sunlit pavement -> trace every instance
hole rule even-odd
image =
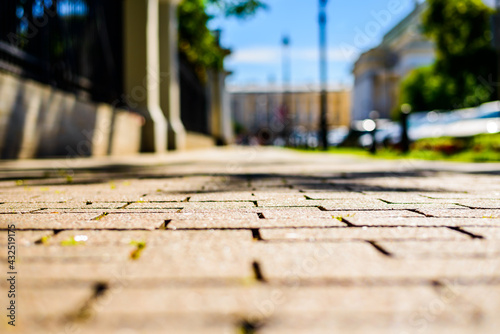
[[[8,226],[15,225],[17,314],[15,328],[2,319],[1,332],[32,333],[486,333],[498,333],[500,320],[500,164],[460,164],[401,160],[385,161],[346,156],[304,153],[268,148],[230,148],[131,158],[23,161],[0,162],[0,212],[2,275],[7,275]],[[9,283],[1,279],[0,306],[7,315]]]

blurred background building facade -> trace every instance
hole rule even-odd
[[[382,118],[391,118],[391,115],[398,106],[399,100],[399,89],[401,82],[412,69],[432,64],[435,59],[435,49],[434,44],[428,37],[424,36],[421,30],[421,16],[427,6],[426,2],[416,5],[414,11],[385,35],[380,45],[362,54],[355,63],[353,73],[355,78],[353,90],[352,120],[361,120],[369,118],[370,111],[376,110]]]
[[[320,124],[320,88],[312,86],[292,86],[286,91],[277,86],[261,87],[245,86],[230,89],[232,115],[236,134],[247,136],[254,136],[267,144],[271,144],[278,138],[283,137],[285,128],[290,129],[288,135],[318,134]],[[350,127],[351,91],[346,87],[329,87],[327,94],[328,105],[327,120],[329,129],[346,128]]]

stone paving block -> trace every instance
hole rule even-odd
[[[223,210],[244,209],[251,209],[256,208],[255,203],[250,201],[231,201],[233,202],[226,201],[226,202],[223,201],[219,202],[193,202],[183,203],[183,212],[208,212],[218,210]]]
[[[263,208],[257,208],[257,212],[262,214],[266,219],[291,219],[314,218],[331,218],[334,216],[329,212],[323,211],[318,208],[314,207],[296,207],[298,208],[290,207],[285,207]]]
[[[94,212],[98,215],[104,212],[110,214],[137,214],[142,213],[149,214],[153,214],[158,213],[156,214],[174,213],[179,212],[182,208],[168,208],[160,209],[162,208],[148,209],[130,209],[126,206],[127,207],[116,209],[83,209],[85,208],[77,209],[43,209],[31,212],[32,213],[57,213],[61,214],[68,213],[85,213]]]
[[[141,198],[144,193],[142,190],[138,189],[129,188],[127,193],[121,190],[113,189],[108,184],[104,189],[102,186],[94,185],[67,185],[64,186],[41,188],[46,190],[27,188],[30,190],[17,191],[9,195],[8,197],[10,201],[25,201],[29,200],[43,202],[81,201],[82,202],[91,201],[102,202],[117,201],[128,202],[141,200]]]
[[[26,203],[16,203],[10,202],[6,203],[0,204],[0,214],[23,213],[27,213],[38,210],[43,207],[42,206],[38,204]]]
[[[169,229],[226,229],[224,228],[237,229],[244,228],[248,229],[265,228],[277,228],[292,227],[296,228],[313,227],[345,227],[346,224],[331,218],[297,218],[293,219],[270,219],[248,220],[179,220],[172,220],[167,227]]]
[[[182,209],[185,203],[179,202],[147,202],[141,201],[139,202],[135,202],[128,205],[127,205],[126,209],[129,210],[156,209]]]
[[[377,312],[369,313],[341,313],[331,315],[325,312],[319,313],[300,314],[290,313],[281,315],[270,320],[259,332],[263,334],[307,334],[349,333],[358,334],[366,333],[381,334],[397,334],[401,333],[416,334],[420,333],[439,334],[450,331],[461,334],[477,333],[496,334],[499,323],[493,315],[484,315],[480,312],[468,311],[457,312],[444,310],[434,311],[435,304],[441,307],[441,301],[437,299],[419,312],[405,313],[392,312],[388,313]]]
[[[141,312],[147,314],[155,313],[172,314],[186,313],[203,314],[210,313],[236,317],[237,315],[263,319],[270,318],[276,314],[291,313],[314,313],[326,311],[331,314],[339,312],[389,312],[397,309],[401,312],[408,312],[415,311],[431,302],[439,296],[429,287],[379,287],[375,288],[361,287],[306,287],[299,289],[278,286],[274,287],[261,284],[256,284],[244,287],[210,288],[187,288],[179,287],[175,288],[137,289],[118,290],[115,294],[112,289],[110,301],[99,315],[113,316],[117,314],[129,314]],[[130,304],[131,299],[134,303]]]
[[[165,219],[176,220],[205,220],[209,221],[214,220],[257,220],[259,219],[257,214],[253,212],[229,211],[220,211],[214,210],[209,212],[189,212],[169,213],[165,215]]]
[[[196,333],[219,334],[232,334],[241,332],[241,321],[237,315],[226,317],[216,314],[204,315],[206,314],[163,314],[159,313],[147,314],[129,313],[110,317],[109,314],[101,315],[98,313],[93,317],[91,322],[87,322],[77,327],[79,333],[90,334],[121,334],[125,333],[144,334],[155,334],[166,333],[185,334]]]
[[[319,241],[346,242],[354,240],[371,240],[375,241],[392,240],[430,240],[434,239],[441,240],[467,240],[471,238],[464,234],[445,228],[416,228],[408,227],[390,228],[368,227],[359,228],[347,227],[341,228],[311,228],[297,229],[293,228],[277,229],[261,229],[260,234],[264,240],[276,240],[289,241],[298,240]]]
[[[230,259],[226,257],[214,255],[218,251],[214,251],[204,257],[200,255],[191,258],[189,262],[168,257],[163,260],[156,258],[155,262],[121,262],[116,261],[108,262],[103,261],[99,262],[90,260],[81,263],[70,261],[66,263],[62,260],[56,263],[52,262],[39,263],[35,262],[23,263],[18,264],[18,271],[22,273],[23,279],[27,281],[33,280],[42,281],[57,281],[62,279],[75,282],[87,281],[91,282],[100,281],[116,283],[129,281],[162,280],[165,284],[173,280],[181,280],[185,281],[194,280],[203,281],[218,280],[223,283],[232,281],[245,282],[253,277],[251,263],[240,259]]]
[[[253,277],[251,249],[255,243],[252,239],[250,231],[235,231],[179,233],[168,231],[162,231],[166,241],[162,244],[157,240],[148,244],[147,238],[145,247],[135,260],[131,258],[131,253],[134,249],[134,245],[114,246],[97,246],[93,244],[65,248],[61,246],[42,246],[34,250],[33,256],[37,256],[35,251],[57,254],[61,256],[54,255],[52,261],[48,256],[44,262],[39,254],[37,261],[26,261],[18,263],[18,271],[22,273],[23,279],[53,280],[61,278],[76,281],[104,281],[132,279],[138,280],[145,279],[162,279],[165,283],[170,279],[197,279],[201,278],[246,280]]]
[[[368,197],[379,199],[388,202],[392,204],[415,204],[432,203],[436,204],[441,203],[449,203],[453,204],[459,201],[454,198],[438,199],[430,198],[425,196],[420,193],[416,192],[380,192],[368,191],[363,193]]]
[[[496,191],[481,191],[473,190],[475,191],[461,192],[421,192],[420,195],[426,197],[430,199],[477,199],[475,200],[484,199],[500,199],[500,192]]]
[[[339,217],[347,219],[354,218],[358,219],[381,218],[389,217],[394,218],[420,218],[424,215],[417,212],[406,210],[349,210],[347,211],[327,211],[334,217]]]
[[[421,279],[425,280],[446,279],[457,277],[472,279],[478,279],[482,277],[500,277],[500,258],[486,259],[401,259],[387,256],[377,252],[374,247],[366,243],[326,243],[322,242],[310,243],[295,243],[259,243],[258,251],[264,277],[273,280],[290,284],[296,284],[303,280],[310,280],[349,279],[354,280],[367,279]],[[267,253],[272,253],[274,257],[263,257]]]
[[[276,191],[252,191],[252,194],[254,194],[254,200],[267,200],[267,201],[271,200],[280,201],[293,200],[302,201],[307,199],[304,192],[302,193],[296,190],[290,189],[284,189],[280,192]]]
[[[223,201],[253,201],[257,199],[255,195],[251,191],[241,192],[231,192],[226,192],[205,193],[201,194],[194,194],[190,196],[189,202],[195,202],[218,201],[216,202]]]
[[[348,191],[335,191],[325,192],[327,191],[322,192],[316,191],[318,192],[307,192],[303,193],[306,198],[312,200],[340,200],[338,199],[347,200],[361,200],[367,199],[371,198],[363,193],[352,192]]]
[[[455,241],[451,240],[443,241],[425,241],[427,242],[408,241],[402,242],[380,241],[379,245],[395,256],[407,258],[467,258],[494,258],[500,256],[500,241],[490,241],[468,238],[471,240],[465,240]]]
[[[498,314],[500,311],[500,286],[468,286],[454,285],[453,282],[450,282],[450,287],[455,295],[459,296],[460,298],[474,306],[483,310],[483,313],[490,314]]]
[[[117,209],[125,206],[128,202],[93,202],[90,201],[86,202],[44,202],[32,203],[40,208],[43,208],[47,210],[74,209],[96,210],[107,209]]]
[[[52,229],[54,230],[75,229],[145,229],[150,230],[159,228],[163,223],[167,217],[165,213],[155,213],[127,214],[110,214],[108,215],[104,212],[92,212],[90,213],[52,213],[20,214],[13,215],[7,214],[0,215],[0,229],[6,229],[11,224],[16,224],[16,229],[23,230],[43,230]]]
[[[257,202],[259,207],[322,207],[328,210],[362,209],[387,209],[387,204],[376,199],[372,199],[368,198],[364,199],[341,199],[319,200],[308,200],[304,198],[294,199],[286,199],[257,200]]]
[[[490,209],[470,209],[466,208],[446,209],[439,209],[423,207],[416,209],[423,214],[434,217],[443,218],[448,218],[453,217],[460,218],[500,218],[500,210]]]
[[[266,191],[262,190],[252,190],[252,194],[254,194],[254,200],[268,200],[277,199],[275,200],[291,198],[299,200],[306,199],[305,194],[295,189],[284,188],[280,190],[270,190]]]
[[[145,193],[139,198],[135,200],[137,201],[150,202],[181,202],[186,201],[186,200],[189,196],[190,195],[183,194],[167,193],[155,191],[156,192],[150,193]]]
[[[16,229],[21,230],[42,230],[53,229],[72,228],[87,225],[91,223],[95,226],[95,222],[91,220],[98,215],[92,213],[64,214],[0,214],[0,229],[7,229],[9,225],[14,224],[16,225]]]
[[[94,263],[98,264],[115,263],[124,263],[130,260],[130,254],[137,248],[129,244],[121,247],[102,246],[98,247],[89,247],[83,242],[76,242],[68,237],[59,241],[51,240],[47,241],[45,245],[40,245],[28,247],[22,247],[22,249],[18,249],[17,256],[17,260],[21,266],[26,266],[34,263],[41,264],[46,264],[46,270],[51,270],[52,267],[56,268],[62,264],[83,264]],[[1,254],[0,259],[6,262],[6,255]],[[79,237],[85,234],[72,233],[72,235]],[[24,273],[19,274],[24,276]],[[64,244],[67,246],[62,246]]]
[[[498,226],[500,223],[500,219],[492,218],[446,218],[414,217],[397,217],[377,218],[373,218],[365,216],[357,216],[355,215],[350,217],[345,217],[344,219],[357,226],[412,226],[416,227],[420,226],[425,227],[430,227],[434,226],[439,227],[445,226],[458,227],[473,227],[480,226],[485,227]]]
[[[446,210],[453,209],[457,209],[461,208],[461,206],[456,204],[450,203],[421,203],[411,204],[413,203],[397,204],[387,203],[387,206],[383,207],[381,207],[382,209],[391,210],[419,210],[422,208],[435,208],[448,209]],[[325,208],[329,210],[332,208],[326,207]]]
[[[196,244],[203,242],[219,243],[223,244],[228,241],[232,243],[237,240],[241,242],[252,242],[252,236],[251,231],[226,230],[222,231],[213,230],[201,231],[184,231],[166,230],[144,231],[128,231],[106,230],[100,231],[64,231],[59,233],[51,239],[49,244],[53,243],[57,244],[76,235],[83,235],[87,237],[85,244],[87,247],[96,246],[131,246],[133,242],[144,242],[146,247],[153,246],[162,246],[166,244],[177,243],[181,243],[185,245],[192,243]]]
[[[30,317],[34,316],[50,318],[61,318],[71,310],[78,310],[92,295],[91,289],[34,289],[24,288],[18,291],[16,300],[18,308],[17,324],[22,328],[23,323],[28,322]],[[0,291],[0,301],[2,306],[7,305],[7,291],[3,287]],[[2,326],[5,324],[2,318]]]

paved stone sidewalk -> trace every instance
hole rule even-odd
[[[109,159],[18,161],[0,163],[0,253],[2,278],[7,276],[8,225],[16,225],[17,316],[15,331],[6,321],[9,285],[5,278],[0,281],[1,333],[328,333],[499,333],[500,321],[500,164],[476,165],[413,161],[387,161],[259,148],[233,148],[216,150],[172,154],[162,157],[147,156]]]

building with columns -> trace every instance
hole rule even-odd
[[[353,71],[355,79],[352,97],[352,120],[362,120],[368,118],[371,111],[376,110],[382,118],[390,118],[392,113],[397,107],[399,100],[399,89],[401,82],[412,69],[432,64],[435,58],[435,50],[433,42],[421,33],[421,16],[427,5],[425,2],[421,3],[416,2],[414,10],[404,19],[385,35],[380,45],[362,54],[356,62]]]
[[[189,146],[191,123],[192,119],[181,115],[181,78],[178,48],[177,0],[52,0],[48,1],[28,0],[3,1],[0,8],[0,158],[28,158],[48,156],[85,156],[150,152],[164,153],[168,150],[182,150]],[[209,141],[231,142],[231,133],[227,131],[227,112],[224,108],[225,85],[220,73],[216,73],[207,85],[217,84],[216,88],[203,92],[207,101],[203,108],[206,130],[198,135]]]

